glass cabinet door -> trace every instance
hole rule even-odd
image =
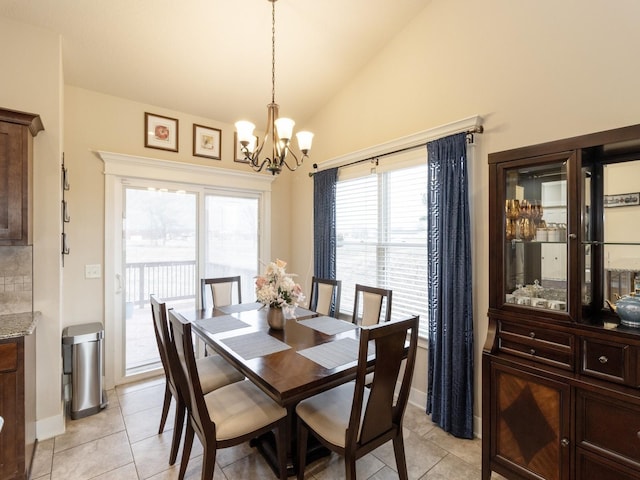
[[[583,265],[581,276],[581,293],[584,319],[592,323],[620,321],[623,327],[640,327],[640,300],[631,300],[637,293],[640,297],[640,159],[615,163],[604,156],[591,162],[586,161],[581,170],[583,192],[581,204],[582,227],[580,248]],[[617,315],[606,315],[616,309]]]
[[[556,156],[550,161],[524,164],[516,161],[502,170],[502,190],[504,198],[503,236],[504,253],[503,275],[504,303],[546,311],[567,312],[568,253],[567,245],[567,157]]]

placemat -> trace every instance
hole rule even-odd
[[[302,317],[315,316],[317,312],[300,307],[295,307],[293,314],[286,313],[286,318],[298,318]]]
[[[358,354],[359,341],[351,338],[345,338],[298,351],[298,353],[320,365],[328,369],[332,369],[337,367],[357,360]]]
[[[196,320],[195,323],[202,328],[210,333],[214,334],[243,328],[250,326],[250,325],[230,315],[225,315],[223,316],[213,317],[205,319]]]
[[[263,332],[254,332],[252,333],[233,337],[222,340],[227,346],[244,359],[249,359],[264,356],[291,348],[290,346],[278,340]]]
[[[221,307],[217,308],[221,311],[228,314],[241,312],[245,311],[256,310],[264,306],[258,302],[251,302],[253,303],[234,304]]]
[[[326,316],[322,316],[299,321],[298,323],[315,330],[328,335],[334,335],[358,328],[357,326],[352,323]]]

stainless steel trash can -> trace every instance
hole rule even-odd
[[[71,383],[70,415],[72,419],[82,418],[97,413],[107,405],[107,398],[103,386],[103,354],[104,331],[102,323],[97,322],[66,327],[63,331],[62,339],[63,355],[63,366],[64,374],[70,375]]]

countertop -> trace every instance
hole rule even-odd
[[[41,315],[40,312],[25,312],[14,314],[0,315],[0,340],[24,336],[32,334],[35,330],[38,319]]]

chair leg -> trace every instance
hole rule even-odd
[[[214,475],[216,455],[216,450],[215,439],[212,446],[211,442],[204,445],[203,458],[203,464],[202,471],[201,480],[212,480]]]
[[[186,406],[182,400],[176,400],[176,409],[174,421],[174,429],[173,433],[171,449],[170,454],[169,465],[173,465],[176,461],[183,429],[184,429],[184,422],[186,410]]]
[[[187,421],[187,425],[183,447],[183,451],[182,456],[178,480],[183,480],[185,475],[192,447],[195,432],[192,426],[190,421]]]
[[[167,382],[165,388],[163,407],[158,434],[162,434],[164,429],[165,424],[167,419],[171,401],[172,395]]]
[[[306,426],[304,425],[302,420],[299,417],[297,420],[297,442],[298,446],[297,465],[297,480],[303,480],[306,466],[306,454],[307,448],[308,430]]]
[[[356,480],[356,459],[355,455],[354,455],[349,452],[345,452],[344,463],[345,461],[345,476],[346,480]]]
[[[288,417],[284,417],[279,423],[276,429],[277,441],[277,446],[276,444],[277,451],[279,468],[280,472],[279,480],[285,480],[288,478],[287,471],[287,425]]]
[[[393,439],[393,443],[396,465],[399,477],[400,480],[407,480],[408,477],[405,452],[404,447],[402,427],[397,436]]]

